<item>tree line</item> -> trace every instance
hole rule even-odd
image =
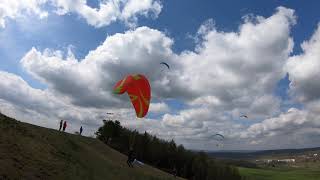
[[[170,173],[172,173],[174,168],[178,176],[189,179],[196,180],[240,180],[241,178],[237,168],[226,164],[223,164],[211,158],[209,158],[207,154],[203,152],[195,152],[185,149],[183,145],[178,145],[172,140],[168,141],[157,138],[157,137],[146,132],[141,134],[121,126],[120,121],[103,120],[104,124],[96,131],[97,138],[123,154],[127,154],[130,147],[134,149],[136,157],[138,160]]]

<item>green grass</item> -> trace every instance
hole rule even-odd
[[[0,179],[34,179],[57,180],[118,180],[124,180],[128,179],[133,180],[141,180],[174,179],[171,175],[147,165],[140,167],[129,168],[126,163],[126,156],[116,151],[95,139],[86,137],[59,132],[55,130],[40,127],[24,123],[19,122],[15,120],[4,116],[0,114]]]
[[[261,169],[245,168],[239,167],[240,174],[247,177],[247,179],[245,180],[320,180],[320,169],[318,168],[301,169],[291,168],[285,168],[265,169]]]

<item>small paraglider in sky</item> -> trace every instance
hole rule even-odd
[[[240,117],[248,118],[248,116],[246,115],[241,115]]]
[[[224,140],[224,136],[220,134],[215,134],[212,136],[214,140],[219,141],[216,145],[218,148],[222,148],[223,146],[222,141]]]
[[[117,118],[116,114],[112,112],[107,112],[106,114],[106,118],[110,120],[113,119]]]
[[[165,66],[169,69],[170,69],[170,67],[167,63],[163,62],[159,63]]]
[[[216,140],[219,140],[220,141],[224,139],[224,136],[220,134],[215,134],[214,136],[213,134],[213,138]]]
[[[116,94],[122,94],[126,92],[129,96],[132,104],[134,106],[137,117],[140,118],[144,117],[148,112],[151,96],[151,90],[150,85],[148,79],[143,75],[139,74],[135,74],[133,75],[128,75],[123,79],[117,82],[115,86],[114,87],[113,92]]]
[[[160,65],[160,70],[162,74],[162,76],[165,76],[165,74],[163,74],[169,72],[170,68],[169,64],[165,62],[162,62],[160,63],[161,67]]]

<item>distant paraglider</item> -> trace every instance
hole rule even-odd
[[[224,136],[220,134],[215,134],[214,136],[213,134],[213,138],[216,140],[219,140],[220,141],[224,139]]]
[[[163,62],[159,63],[163,65],[165,65],[169,70],[170,68],[170,67],[167,63]]]
[[[151,96],[151,90],[150,85],[148,79],[143,75],[139,74],[135,74],[133,75],[128,75],[123,79],[117,82],[115,86],[114,87],[113,92],[116,94],[122,94],[126,92],[127,92],[133,105],[135,109],[136,115],[139,118],[143,118],[148,112]]]
[[[112,112],[107,112],[106,114],[106,118],[109,120],[113,120],[111,119],[115,120],[117,117],[117,113],[112,113],[114,112],[110,113]]]
[[[212,136],[214,139],[214,140],[219,141],[216,145],[218,148],[222,148],[223,146],[222,142],[220,142],[224,140],[224,136],[220,134],[216,134]]]
[[[246,115],[242,115],[239,117],[248,118],[248,116]]]

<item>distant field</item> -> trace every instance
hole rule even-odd
[[[240,174],[247,177],[247,179],[245,180],[320,180],[320,169],[316,168],[304,169],[296,169],[292,168],[288,169],[283,168],[281,169],[261,169],[245,168],[239,167]]]

